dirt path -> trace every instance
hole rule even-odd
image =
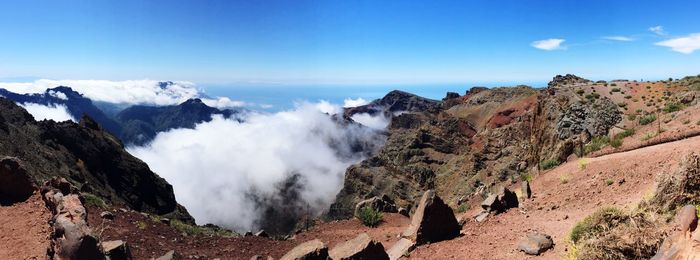
[[[700,150],[700,136],[687,139],[599,157],[583,159],[587,163],[584,170],[579,161],[568,162],[552,170],[535,176],[531,184],[534,198],[524,202],[520,209],[512,209],[505,213],[492,217],[481,223],[470,222],[465,225],[464,230],[465,235],[456,239],[419,247],[411,254],[410,259],[524,259],[531,258],[517,251],[517,243],[529,230],[537,230],[551,235],[556,243],[555,248],[536,258],[539,259],[563,259],[566,255],[567,237],[574,224],[601,207],[611,206],[628,209],[634,207],[640,200],[653,194],[657,174],[664,174],[675,169],[680,158],[692,151]],[[474,209],[466,213],[466,217],[474,215],[479,209]],[[519,190],[516,184],[511,189]]]
[[[48,223],[51,217],[51,215],[41,198],[39,194],[35,194],[24,202],[14,204],[10,206],[0,206],[0,259],[46,259],[50,236],[52,230]]]

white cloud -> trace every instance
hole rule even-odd
[[[203,98],[201,99],[203,103],[204,103],[208,106],[217,108],[222,109],[232,108],[237,107],[241,107],[246,105],[246,103],[242,101],[237,101],[229,99],[231,98],[225,97],[219,97],[214,99],[210,98]]]
[[[68,100],[68,98],[65,93],[56,91],[51,90],[53,91],[49,91],[48,94],[59,99],[64,100]]]
[[[550,38],[552,39],[547,39],[543,40],[535,41],[531,43],[531,46],[538,49],[549,51],[556,50],[565,49],[565,47],[561,45],[561,44],[566,40],[562,39]]]
[[[66,106],[58,104],[51,105],[47,106],[41,104],[31,103],[18,104],[26,109],[37,121],[50,119],[58,122],[71,120],[70,121],[78,122],[71,116]]]
[[[319,102],[315,104],[315,107],[320,111],[327,114],[332,115],[342,113],[342,108],[339,106],[331,103],[325,100],[320,100]]]
[[[358,98],[354,99],[350,98],[346,98],[345,100],[344,98],[344,103],[343,107],[346,108],[352,107],[356,107],[368,104],[370,102],[362,98]]]
[[[606,36],[602,39],[617,41],[623,41],[627,42],[629,41],[633,41],[636,40],[630,37],[622,36]]]
[[[379,113],[377,116],[373,116],[367,113],[359,113],[354,115],[350,118],[354,121],[368,127],[373,129],[382,130],[386,128],[390,122],[390,118],[386,117],[383,113]]]
[[[695,33],[684,37],[680,37],[655,43],[655,45],[667,47],[671,48],[671,50],[682,53],[686,54],[690,54],[699,49],[700,49],[700,33]]]
[[[274,107],[273,105],[269,104],[258,104],[259,107],[265,109],[269,109]]]
[[[204,96],[201,90],[197,88],[194,83],[181,81],[169,83],[161,85],[161,82],[153,80],[135,80],[119,81],[97,80],[53,80],[41,79],[33,82],[25,83],[0,83],[0,87],[16,93],[43,93],[49,88],[53,88],[59,86],[67,86],[89,98],[94,101],[101,101],[110,103],[125,104],[170,105],[179,104],[191,98],[203,98]],[[236,101],[230,101],[227,105],[234,105]]]
[[[201,224],[212,223],[239,231],[256,230],[262,226],[262,216],[268,207],[283,210],[288,214],[289,206],[315,214],[319,214],[328,208],[341,188],[346,168],[364,158],[365,153],[356,150],[357,144],[381,145],[384,139],[376,131],[355,125],[340,124],[318,110],[336,106],[325,101],[324,105],[301,103],[295,109],[272,114],[258,113],[246,114],[242,122],[215,116],[212,121],[199,124],[193,129],[178,129],[160,133],[148,146],[128,148],[129,152],[146,162],[152,170],[170,182],[173,186],[176,197]],[[289,201],[282,194],[281,184],[291,180],[294,176],[298,177],[292,186],[299,199]]]
[[[648,28],[648,30],[658,35],[666,35],[666,33],[663,28],[663,26],[657,25],[659,26],[655,26]]]

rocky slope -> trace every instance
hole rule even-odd
[[[192,218],[175,200],[171,185],[151,171],[146,164],[126,152],[121,142],[113,135],[105,131],[94,120],[84,115],[79,124],[71,122],[35,121],[31,115],[8,99],[0,98],[0,148],[2,155],[16,157],[23,161],[27,171],[37,185],[57,176],[65,178],[82,192],[92,194],[113,204],[160,215],[165,215],[191,222]]]

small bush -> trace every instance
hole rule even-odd
[[[466,211],[470,208],[468,204],[464,203],[464,204],[459,205],[456,210],[458,213],[462,213]]]
[[[559,160],[553,159],[548,159],[550,160],[545,160],[540,163],[541,168],[544,170],[552,169],[560,164]]]
[[[618,148],[622,146],[623,142],[623,140],[621,139],[616,138],[610,141],[610,145],[615,148]]]
[[[528,172],[523,172],[525,173],[521,173],[520,176],[521,181],[526,181],[531,182],[533,178],[532,179],[532,175]]]
[[[613,88],[612,87],[611,92],[621,92],[621,89],[619,88]]]
[[[170,226],[174,228],[180,232],[189,235],[202,235],[211,236],[230,237],[234,237],[238,235],[234,232],[229,230],[217,227],[212,227],[193,225],[183,222],[179,220],[174,219],[170,221]]]
[[[582,89],[579,89],[575,92],[579,95],[581,95],[585,93],[586,92]]]
[[[612,207],[600,209],[584,219],[575,224],[570,234],[570,238],[572,242],[576,243],[581,240],[587,238],[592,237],[599,233],[604,232],[626,221],[628,217],[620,210]]]
[[[656,134],[651,133],[647,133],[643,136],[642,136],[641,140],[644,141],[646,141],[651,139],[656,136],[654,135]]]
[[[627,99],[631,99],[633,97],[631,95],[627,95],[623,98]]]
[[[581,170],[585,170],[587,166],[589,163],[588,159],[582,158],[584,159],[579,159],[578,162],[579,167]]]
[[[361,222],[366,226],[371,227],[375,227],[380,224],[383,220],[383,216],[381,212],[370,207],[365,207],[360,210],[358,217]]]
[[[663,109],[664,112],[669,113],[679,111],[685,108],[685,106],[679,103],[671,102],[667,103]]]
[[[636,115],[634,114],[630,114],[629,116],[628,114],[628,119],[629,121],[633,121],[636,120]]]
[[[639,118],[639,123],[642,125],[646,125],[653,122],[657,119],[655,114],[651,114],[649,115],[643,116]]]
[[[633,129],[627,129],[622,132],[615,135],[615,139],[622,139],[631,136],[635,134],[635,130]]]
[[[99,197],[89,193],[83,193],[81,194],[84,200],[84,205],[87,206],[97,207],[102,209],[107,208],[107,204]]]
[[[568,183],[570,178],[569,177],[568,175],[563,175],[561,176],[560,177],[560,183],[562,184],[566,184]]]
[[[611,185],[615,182],[611,179],[607,179],[606,181],[606,185],[610,186]]]
[[[605,136],[599,136],[593,138],[590,143],[584,146],[584,153],[587,154],[597,151],[601,149],[610,142],[610,141],[609,137]]]

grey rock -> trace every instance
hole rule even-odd
[[[133,259],[129,247],[127,243],[121,240],[116,240],[112,241],[101,242],[101,246],[105,254],[107,260],[129,260]]]
[[[527,199],[531,198],[532,194],[532,193],[529,182],[527,181],[522,181],[521,186],[521,192],[523,199]]]
[[[178,260],[183,258],[176,252],[177,251],[171,250],[167,252],[162,256],[159,257],[155,260]]]
[[[109,211],[104,211],[100,213],[100,217],[104,219],[113,220],[114,218],[115,217],[113,213]]]
[[[423,195],[417,209],[412,217],[410,226],[405,230],[402,236],[415,241],[418,245],[450,239],[458,236],[461,228],[458,223],[451,208],[442,201],[433,190],[428,190]]]
[[[549,235],[544,234],[536,232],[527,233],[527,237],[523,238],[518,244],[518,249],[530,255],[538,255],[552,248],[554,245],[553,241]]]
[[[288,252],[279,259],[281,260],[325,260],[329,258],[328,247],[324,243],[317,239],[305,242],[297,246]]]
[[[382,244],[370,238],[366,233],[362,233],[355,238],[339,245],[332,249],[329,253],[330,257],[335,260],[354,260],[367,259],[388,260],[389,258]]]

